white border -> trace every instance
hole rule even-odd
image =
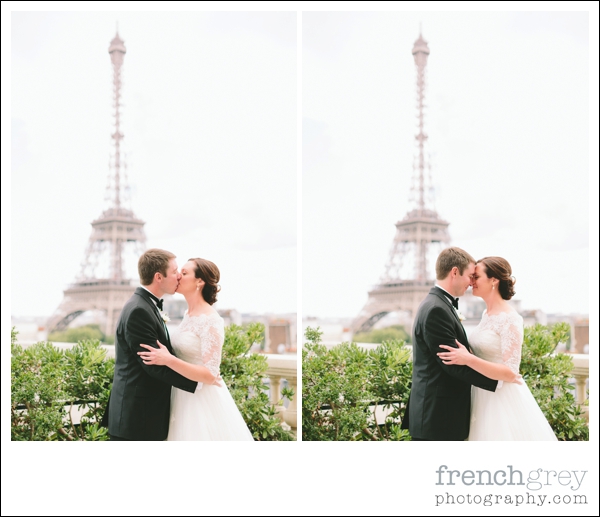
[[[579,271],[573,266],[573,281],[590,282],[590,298],[595,304],[590,312],[590,343],[595,344],[590,377],[592,397],[590,442],[549,444],[495,443],[337,443],[313,442],[242,444],[126,444],[113,443],[109,452],[102,443],[64,444],[10,442],[7,401],[9,380],[3,376],[2,405],[2,514],[123,515],[133,514],[298,515],[333,514],[432,515],[498,515],[510,512],[534,515],[598,515],[598,369],[597,365],[598,317],[597,275]],[[589,471],[581,489],[588,495],[588,506],[530,507],[434,506],[435,471],[442,463],[457,469],[501,469],[510,464],[524,472],[539,468]],[[598,271],[598,6],[596,2],[368,2],[200,2],[148,2],[145,7],[152,10],[357,10],[376,11],[399,10],[590,10],[590,202],[591,271]],[[134,10],[132,2],[2,2],[2,276],[6,279],[10,274],[10,81],[10,10]],[[302,131],[302,48],[301,15],[298,20],[298,183],[298,348],[302,342]],[[10,292],[7,281],[2,282],[2,316],[3,360],[5,365],[10,313]]]

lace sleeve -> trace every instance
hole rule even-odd
[[[210,371],[214,376],[218,376],[219,372],[222,350],[224,339],[224,321],[219,317],[218,319],[211,321],[207,331],[204,335],[205,342],[203,343],[202,350],[202,362]]]
[[[521,317],[515,313],[512,317],[508,318],[504,325],[500,328],[501,347],[503,363],[509,367],[513,372],[518,373],[521,360],[521,352],[523,340],[523,323]]]

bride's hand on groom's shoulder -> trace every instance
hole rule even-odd
[[[445,365],[464,365],[468,364],[471,354],[468,349],[461,344],[458,340],[455,340],[457,344],[458,348],[443,344],[438,346],[448,351],[442,352],[437,353],[437,354]]]
[[[138,353],[145,365],[167,365],[169,360],[169,359],[173,357],[166,347],[157,340],[158,348],[145,344],[141,344],[139,345],[147,350],[147,351],[138,352]]]

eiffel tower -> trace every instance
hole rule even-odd
[[[425,84],[425,69],[430,51],[427,43],[420,34],[412,49],[417,73],[417,90],[418,132],[416,136],[417,152],[413,166],[413,173],[411,189],[411,201],[414,208],[407,213],[404,218],[396,223],[396,232],[384,273],[380,279],[380,283],[368,291],[368,301],[350,326],[353,333],[368,331],[382,318],[390,312],[407,311],[413,320],[420,303],[434,284],[435,275],[434,264],[440,250],[451,242],[448,231],[449,223],[441,218],[433,207],[433,192],[430,163],[426,158],[426,148],[428,137],[424,130]]]
[[[137,218],[131,210],[125,207],[128,190],[126,178],[126,170],[122,142],[124,136],[121,130],[121,70],[126,50],[118,32],[111,42],[109,48],[113,71],[113,103],[115,126],[112,134],[113,148],[109,166],[107,193],[108,207],[91,223],[92,231],[80,272],[75,281],[64,290],[64,298],[55,312],[47,322],[48,331],[63,330],[76,318],[86,311],[99,310],[106,313],[105,334],[110,336],[114,333],[119,314],[124,304],[134,291],[138,281],[137,276],[136,260],[145,249],[146,236],[144,230],[144,221]]]

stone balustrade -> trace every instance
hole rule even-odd
[[[573,360],[574,366],[572,374],[575,380],[575,398],[578,405],[580,405],[582,411],[585,415],[586,418],[589,422],[589,405],[583,405],[587,398],[586,389],[589,378],[589,354],[570,354]]]
[[[293,355],[265,354],[269,366],[266,373],[269,378],[270,386],[270,398],[281,421],[290,427],[291,431],[296,434],[297,428],[297,356]],[[282,404],[281,391],[281,383],[285,378],[289,387],[294,390],[294,395],[287,408]]]

